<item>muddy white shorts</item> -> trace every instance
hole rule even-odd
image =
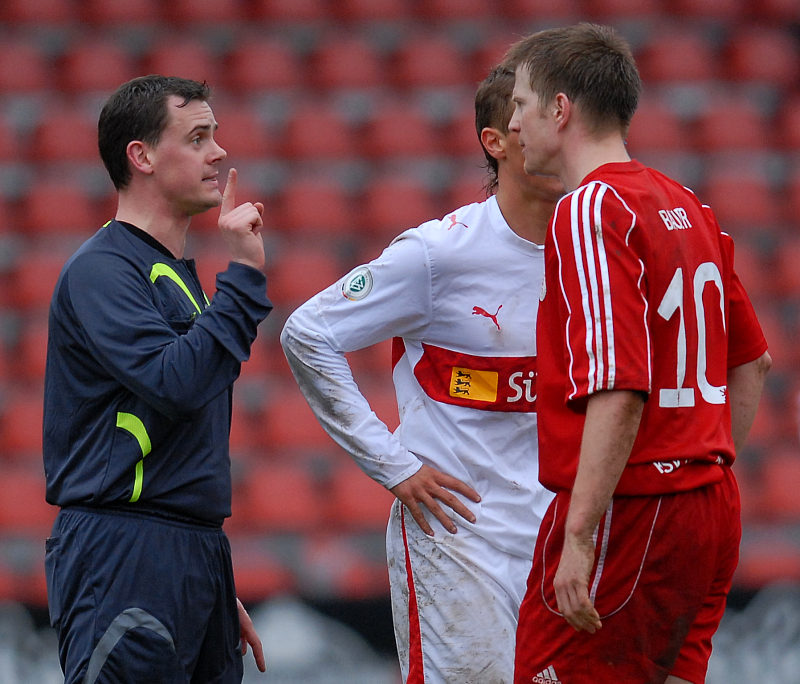
[[[519,609],[533,557],[523,558],[504,553],[462,525],[455,536],[449,533],[431,516],[427,516],[435,533],[434,538],[426,535],[399,501],[394,501],[387,530],[387,552],[395,633],[403,684],[509,684],[513,678],[515,636]]]

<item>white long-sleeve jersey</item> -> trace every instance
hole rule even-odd
[[[346,277],[311,298],[288,318],[280,338],[300,388],[323,427],[353,457],[364,472],[387,488],[392,488],[426,464],[466,482],[481,494],[481,503],[465,502],[478,518],[474,524],[457,521],[504,552],[530,558],[539,524],[552,496],[538,483],[535,330],[538,304],[543,278],[543,248],[514,234],[504,219],[494,196],[484,202],[467,205],[446,216],[402,233],[374,260],[351,271]],[[344,353],[394,338],[393,371],[400,421],[393,434],[375,414],[355,383]]]

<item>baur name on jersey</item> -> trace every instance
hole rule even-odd
[[[679,230],[691,228],[692,225],[688,218],[686,210],[682,207],[677,207],[673,209],[659,210],[659,215],[664,223],[668,230]]]

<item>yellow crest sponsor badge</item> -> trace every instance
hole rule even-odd
[[[478,370],[460,367],[453,367],[452,369],[449,393],[451,397],[488,402],[493,402],[497,399],[498,385],[498,373],[494,371]]]

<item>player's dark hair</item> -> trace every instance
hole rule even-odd
[[[514,107],[511,97],[513,90],[515,78],[514,69],[507,64],[503,63],[493,68],[489,74],[480,84],[475,94],[475,124],[479,142],[482,129],[488,127],[497,129],[504,134],[508,134],[508,125],[512,116]],[[498,161],[486,150],[481,140],[481,144],[486,160],[486,166],[489,176],[486,186],[487,195],[495,194],[498,183]]]
[[[169,96],[177,96],[183,100],[180,106],[185,106],[189,101],[198,100],[207,101],[211,94],[207,84],[187,79],[157,75],[149,75],[133,79],[123,84],[109,97],[100,114],[98,124],[98,146],[101,158],[117,191],[127,186],[132,176],[127,159],[127,145],[134,140],[156,145],[167,123],[168,115],[167,101]]]
[[[617,127],[625,134],[638,104],[642,85],[629,43],[611,27],[587,23],[581,23],[572,26],[544,30],[530,35],[513,45],[506,56],[511,62],[527,69],[530,76],[530,87],[539,97],[541,108],[549,105],[558,93],[565,93],[588,117],[589,125],[596,131]]]

